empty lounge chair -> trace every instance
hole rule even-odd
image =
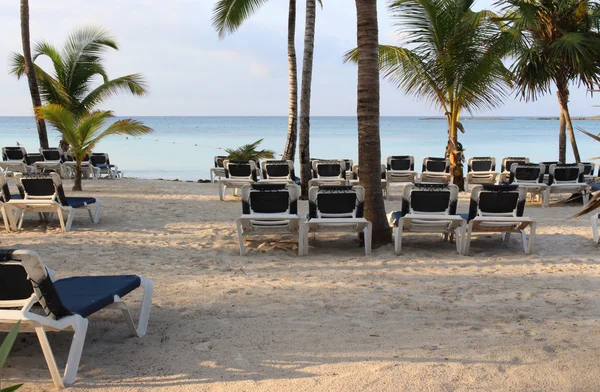
[[[261,166],[263,178],[260,182],[282,182],[294,184],[296,183],[295,178],[294,165],[293,161],[289,160],[265,160],[261,162]]]
[[[502,159],[500,176],[499,183],[508,183],[510,179],[511,168],[514,163],[525,164],[530,163],[530,159],[526,157],[506,157]]]
[[[23,212],[18,222],[11,222],[11,228],[16,231],[21,229],[25,212],[37,212],[47,220],[54,212],[59,220],[62,230],[66,232],[70,230],[76,209],[87,209],[91,222],[98,223],[102,204],[100,198],[90,197],[67,197],[64,192],[60,178],[57,173],[50,173],[46,175],[26,175],[16,174],[17,185],[22,192],[22,199],[12,199],[5,204],[7,211],[11,208],[20,210]],[[67,214],[66,223],[64,219],[63,213]],[[94,212],[92,212],[92,205],[95,205]],[[9,220],[12,214],[9,211]]]
[[[512,185],[519,186],[525,189],[528,194],[530,194],[532,199],[541,197],[548,186],[543,180],[544,178],[545,166],[544,164],[524,163],[513,163],[510,169],[510,176],[507,182]]]
[[[583,178],[584,182],[593,182],[595,181],[597,177],[594,173],[595,168],[595,164],[591,162],[581,162],[584,166],[584,170],[583,174],[584,174]]]
[[[16,146],[18,147],[2,147],[2,159],[3,159],[0,163],[0,169],[6,174],[11,175],[14,173],[28,173],[34,171],[34,167],[27,163],[27,153],[24,147]]]
[[[401,253],[403,233],[408,232],[441,233],[446,241],[455,238],[457,251],[462,254],[463,248],[463,239],[466,225],[466,221],[456,213],[459,189],[457,185],[451,184],[408,184],[403,189],[402,210],[394,213],[390,214],[390,222],[392,226],[396,255]]]
[[[469,189],[469,185],[486,184],[495,184],[499,174],[496,170],[496,160],[492,157],[473,157],[468,159],[467,172],[465,188],[468,192]]]
[[[83,178],[99,179],[100,169],[94,166],[91,161],[91,155],[86,155],[81,163],[81,170]],[[67,153],[65,156],[66,160],[65,159],[64,165],[68,167],[72,176],[75,176],[76,172],[76,162],[73,156]]]
[[[364,188],[360,186],[320,186],[309,188],[309,213],[306,221],[304,224],[304,254],[308,254],[308,238],[310,232],[328,231],[343,232],[350,231],[364,234],[365,254],[368,255],[371,253],[371,246],[372,226],[370,222],[365,219],[363,215],[364,209]]]
[[[478,185],[472,188],[469,214],[465,217],[469,220],[465,237],[463,254],[468,255],[472,236],[478,233],[501,233],[503,241],[509,242],[511,233],[520,233],[525,253],[531,254],[534,246],[536,223],[533,219],[523,216],[526,199],[526,189],[515,185]],[[525,228],[529,228],[529,235],[526,234]]]
[[[224,165],[224,161],[227,160],[227,156],[215,156],[214,159],[214,167],[210,169],[210,178],[211,182],[215,182],[215,178],[218,179],[224,178],[226,177]]]
[[[113,179],[117,179],[122,178],[123,173],[118,169],[118,166],[111,164],[109,156],[107,153],[91,153],[90,161],[93,166],[98,169],[98,175],[99,179],[103,174],[108,178]]]
[[[386,165],[381,164],[381,182],[382,190],[384,198],[387,198],[388,192],[388,182],[386,178]],[[359,165],[355,164],[350,172],[352,176],[346,176],[350,178],[349,185],[360,185],[359,170]]]
[[[258,181],[258,176],[256,164],[254,161],[235,161],[226,160],[224,161],[225,177],[218,180],[219,186],[219,196],[220,200],[224,200],[225,193],[227,188],[232,188],[232,195],[237,195],[237,190],[242,188],[245,185],[254,183]]]
[[[53,171],[57,172],[63,178],[69,178],[71,169],[70,167],[64,165],[64,161],[65,161],[62,149],[58,147],[54,148],[50,148],[46,149],[40,148],[40,152],[43,156],[43,160],[36,162],[35,166],[38,172]]]
[[[310,187],[322,185],[331,185],[344,186],[347,184],[346,179],[346,162],[343,160],[312,160],[313,178],[309,182]]]
[[[299,255],[304,255],[304,246],[303,231],[301,230],[302,220],[298,213],[297,205],[300,192],[299,186],[295,184],[281,184],[272,183],[268,184],[259,184],[245,185],[242,189],[242,215],[236,221],[239,245],[241,255],[245,255],[244,243],[245,237],[251,235],[279,234],[284,233],[296,233],[299,238]]]
[[[387,158],[387,169],[386,178],[389,183],[414,183],[418,174],[414,170],[414,156],[391,156]]]
[[[578,164],[552,164],[549,169],[548,184],[543,195],[543,204],[545,207],[549,207],[551,194],[574,194],[578,193],[582,194],[583,204],[588,203],[589,197],[590,185],[584,181],[584,165],[580,163]]]
[[[11,209],[6,210],[5,204],[14,198],[18,199],[22,197],[18,195],[11,195],[4,173],[0,173],[0,214],[2,218],[6,232],[11,231],[11,222],[19,218],[20,211]],[[9,219],[8,213],[14,214]]]
[[[20,321],[20,332],[36,332],[53,381],[56,387],[62,388],[75,382],[83,349],[90,316],[104,309],[121,310],[132,336],[142,337],[146,334],[153,293],[153,282],[140,275],[94,276],[71,277],[54,281],[36,252],[25,250],[0,250],[0,328],[5,331]],[[46,332],[61,332],[72,331],[73,336],[64,372],[62,376],[57,365]],[[138,288],[143,288],[139,320],[136,327],[127,306],[121,299]],[[131,360],[135,362],[136,354],[131,352]]]
[[[451,179],[450,168],[450,163],[448,159],[444,158],[439,158],[425,157],[423,160],[422,171],[421,175],[420,182],[425,183],[449,183]]]

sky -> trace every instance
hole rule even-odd
[[[162,115],[173,116],[288,116],[287,13],[288,0],[273,0],[264,6],[235,33],[220,40],[212,26],[211,17],[214,0],[30,0],[31,34],[33,42],[44,40],[60,46],[70,31],[80,26],[97,25],[109,29],[119,42],[120,50],[110,52],[106,58],[106,67],[111,78],[133,73],[142,73],[150,85],[150,94],[142,98],[123,95],[108,100],[102,108],[109,109],[122,116]],[[316,36],[312,96],[312,116],[351,116],[356,114],[356,66],[341,62],[344,52],[356,46],[356,20],[354,0],[323,0],[324,8],[317,11]],[[8,74],[11,53],[21,50],[19,15],[19,2],[15,0],[0,0],[0,37],[0,116],[26,116],[32,113],[27,82]],[[387,116],[423,116],[442,115],[437,108],[404,94],[386,81],[381,82],[381,114]],[[554,92],[530,104],[512,96],[498,109],[473,113],[478,116],[558,116],[559,109]],[[600,97],[592,97],[584,90],[573,86],[570,107],[572,116],[598,115],[600,111],[594,104],[600,104]],[[380,43],[397,44],[394,22],[386,10],[387,0],[379,0]],[[305,0],[298,0],[298,14],[296,43],[300,69],[302,56]],[[489,8],[492,0],[479,0],[475,8]],[[47,69],[47,62],[39,61],[39,65]]]

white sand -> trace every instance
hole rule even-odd
[[[85,181],[83,194],[100,196],[105,204],[99,225],[91,224],[84,211],[78,213],[70,233],[60,233],[57,221],[45,227],[31,214],[21,233],[1,234],[1,246],[36,250],[60,278],[73,275],[139,273],[154,279],[156,286],[148,333],[143,339],[131,338],[118,312],[105,312],[92,317],[74,391],[414,391],[495,390],[566,391],[597,391],[600,387],[600,298],[600,272],[598,248],[592,241],[589,220],[567,221],[579,206],[553,206],[548,209],[528,204],[525,213],[538,220],[538,235],[534,255],[525,256],[517,235],[507,245],[496,236],[480,237],[472,243],[470,257],[458,256],[452,244],[444,243],[436,236],[406,235],[401,256],[394,256],[391,245],[374,251],[371,257],[365,257],[353,235],[318,235],[315,242],[311,236],[309,257],[297,258],[294,238],[249,241],[247,257],[239,257],[234,220],[241,212],[241,202],[229,196],[226,202],[218,201],[216,185],[135,180]],[[2,374],[6,385],[26,381],[25,391],[55,390],[35,335],[22,334]],[[51,334],[51,342],[61,366],[67,357],[71,334]],[[388,202],[388,211],[400,208],[398,195]],[[135,313],[139,308],[139,294],[128,298]],[[467,195],[462,195],[458,212],[467,212]]]

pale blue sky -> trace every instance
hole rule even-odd
[[[286,48],[287,0],[273,0],[263,8],[237,32],[221,41],[211,27],[212,0],[51,0],[30,0],[32,41],[44,39],[59,45],[74,27],[91,24],[100,25],[110,29],[119,41],[121,50],[107,56],[109,76],[115,77],[134,72],[142,72],[149,81],[151,92],[145,99],[123,96],[111,99],[105,104],[105,108],[114,110],[118,115],[280,115],[287,116],[287,65]],[[356,45],[356,26],[354,0],[323,0],[325,9],[318,10],[312,107],[314,115],[355,115],[356,95],[356,67],[341,62],[342,53]],[[20,50],[19,9],[16,0],[0,0],[0,37],[0,116],[32,114],[27,83],[8,75],[10,52]],[[441,115],[427,103],[416,101],[384,81],[382,85],[381,115]],[[511,97],[502,108],[489,112],[480,112],[475,115],[520,116],[557,116],[558,107],[554,93],[534,103],[525,103]],[[571,111],[573,115],[594,115],[600,112],[593,104],[600,104],[600,97],[592,98],[582,89],[573,88],[571,96]],[[380,2],[381,43],[394,43],[394,28],[385,8],[387,0]],[[305,2],[298,0],[297,46],[300,66],[302,50]],[[477,7],[489,7],[492,1],[481,0]]]

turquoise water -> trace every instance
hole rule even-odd
[[[112,162],[118,165],[127,177],[193,180],[208,178],[214,155],[223,155],[223,148],[230,148],[264,138],[263,147],[275,150],[279,155],[284,148],[287,126],[287,117],[135,117],[155,129],[152,134],[139,138],[113,136],[102,142],[95,150],[109,153]],[[467,133],[458,137],[466,150],[466,156],[495,156],[499,162],[503,156],[528,156],[534,161],[548,161],[557,159],[558,120],[538,120],[531,118],[508,118],[496,120],[463,120]],[[446,144],[446,124],[444,120],[427,120],[417,117],[381,117],[382,161],[389,155],[415,155],[415,162],[420,162],[424,156],[443,156]],[[311,156],[322,158],[350,158],[357,162],[357,126],[355,117],[313,117],[311,121]],[[17,141],[31,152],[38,150],[37,134],[33,117],[0,117],[0,146],[14,145]],[[600,156],[600,144],[581,134],[577,134],[582,160]],[[600,132],[600,121],[575,121],[574,124],[594,133]],[[51,131],[49,135],[51,145],[57,145],[60,138],[59,132]],[[568,159],[572,161],[572,154],[568,146]]]

